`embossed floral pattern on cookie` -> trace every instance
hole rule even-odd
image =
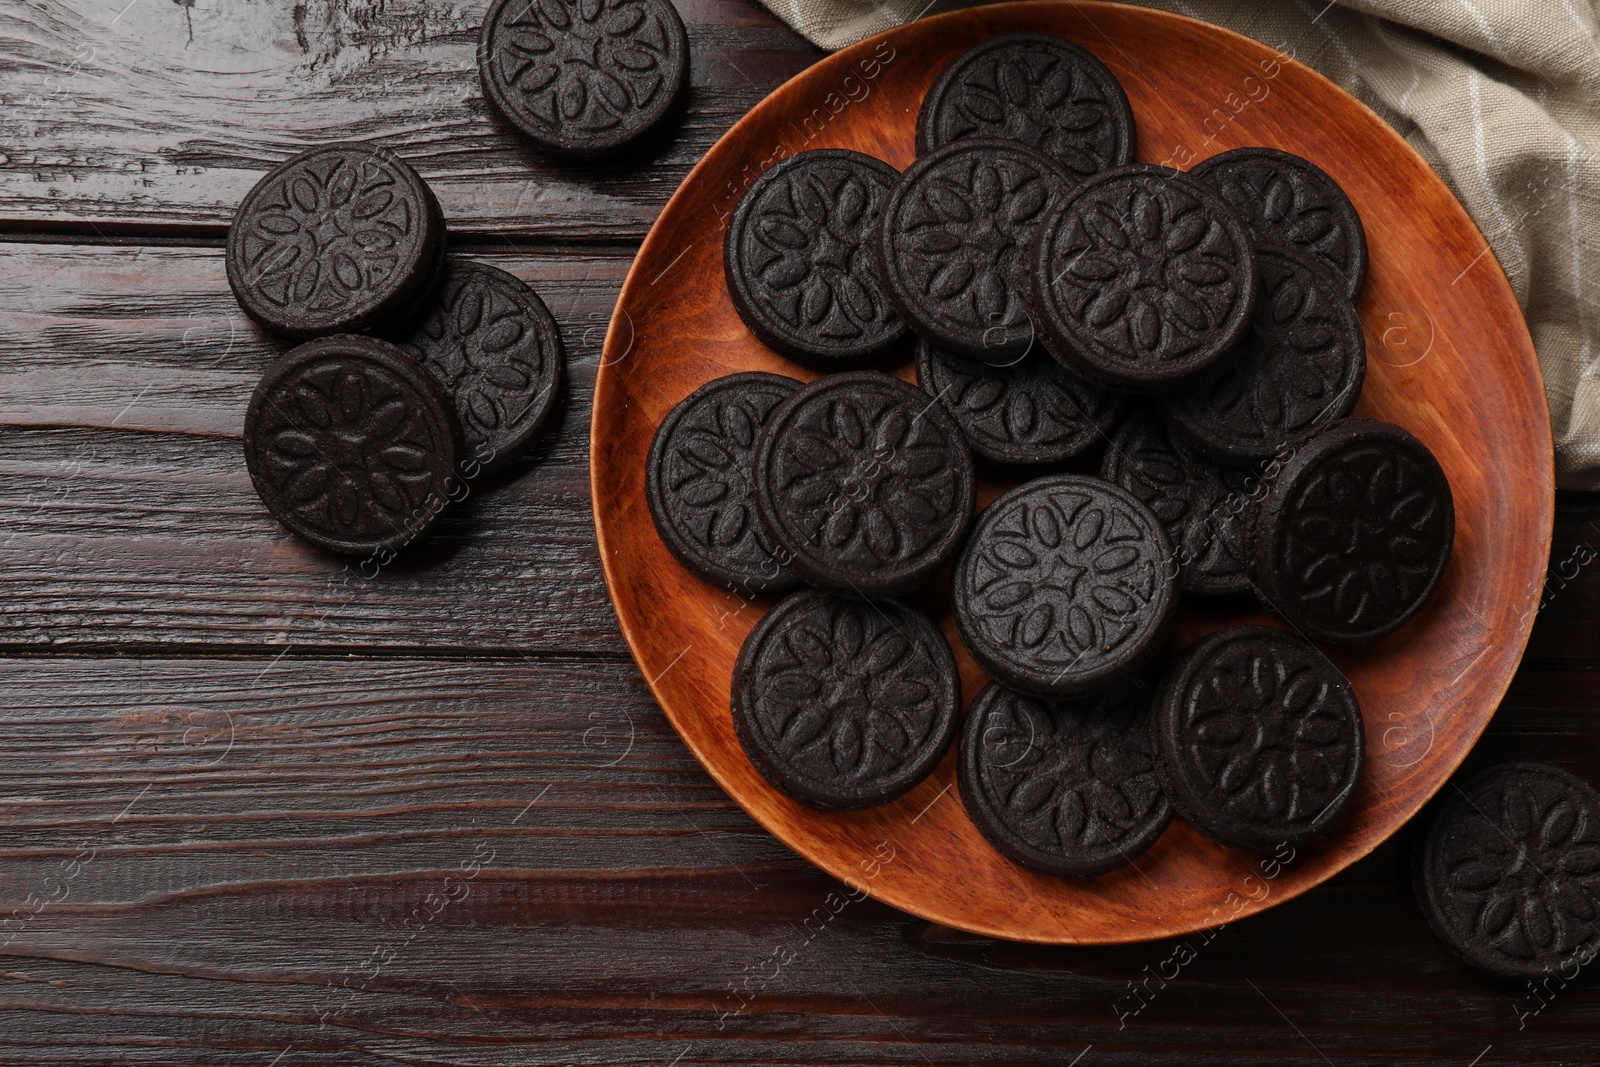
[[[979,827],[1002,851],[1028,866],[1063,875],[1092,875],[1124,865],[1149,847],[1169,822],[1172,811],[1155,777],[1148,724],[1149,690],[1135,685],[1113,695],[1070,702],[1045,702],[992,683],[980,693],[969,710],[962,743],[961,796]]]
[[[1447,786],[1418,854],[1417,877],[1420,900],[1431,924],[1458,953],[1476,966],[1508,978],[1535,978],[1561,970],[1565,978],[1600,954],[1600,792],[1557,768],[1533,764],[1509,764],[1491,768]]]
[[[421,367],[394,346],[367,338],[340,336],[299,346],[266,371],[246,415],[246,459],[255,485],[272,512],[294,532],[334,551],[359,553],[398,547],[420,534],[439,515],[461,446],[454,410],[441,386]]]
[[[229,281],[244,310],[268,328],[292,336],[310,336],[335,330],[366,330],[387,315],[400,313],[403,304],[431,279],[442,242],[442,223],[428,191],[414,171],[391,152],[347,143],[315,149],[295,157],[262,178],[242,202],[229,235],[227,262]]]
[[[1313,838],[1337,818],[1352,796],[1362,768],[1362,729],[1359,707],[1348,681],[1314,645],[1287,631],[1261,626],[1239,626],[1212,634],[1184,650],[1158,702],[1154,737],[1163,780],[1177,810],[1208,834],[1241,847],[1262,849]]]
[[[1152,652],[1162,636],[1176,598],[1175,568],[1170,543],[1158,519],[1130,493],[1101,480],[1062,474],[1025,483],[987,508],[963,551],[956,577],[956,620],[969,651],[999,679],[1015,687],[1043,695],[1078,695],[1132,672]]]
[[[878,249],[885,288],[901,315],[926,338],[949,349],[980,359],[1020,355],[1031,343],[1032,331],[1022,291],[1023,259],[1033,233],[1066,191],[1071,181],[1059,164],[1020,143],[971,137],[924,155],[905,173],[886,206]]]
[[[872,604],[806,591],[783,600],[752,631],[740,653],[733,678],[734,721],[739,738],[754,763],[780,788],[815,807],[858,808],[884,803],[909,789],[935,766],[953,738],[958,709],[959,682],[948,644],[925,616],[890,600]]]
[[[925,581],[953,553],[970,517],[975,493],[973,462],[957,427],[929,396],[914,387],[873,371],[827,376],[793,395],[775,410],[763,430],[756,460],[757,505],[767,534],[791,554],[794,569],[814,585],[858,596],[896,595]]]
[[[919,340],[916,357],[919,385],[939,400],[957,422],[976,455],[1002,464],[1048,464],[1075,457],[1104,442],[1125,408],[1120,397],[1076,378],[1042,353],[1031,354],[1008,366],[993,366]]]
[[[1038,326],[1053,355],[1081,373],[1116,387],[1146,390],[1167,387],[1216,363],[1247,329],[1254,306],[1257,274],[1253,247],[1244,225],[1212,190],[1183,175],[1150,166],[1131,166],[1104,172],[1078,186],[1040,234],[1028,275]]]
[[[871,361],[904,338],[906,329],[879,284],[869,243],[897,172],[881,161],[848,150],[815,150],[787,158],[762,175],[741,200],[728,229],[724,257],[728,284],[737,310],[756,335],[766,343],[800,361],[824,369],[842,369]]]
[[[452,261],[427,314],[399,344],[436,374],[455,399],[463,427],[468,460],[476,473],[499,469],[518,458],[553,408],[565,355],[556,324],[539,296],[517,277],[487,265]]]
[[[745,597],[782,591],[796,583],[796,577],[760,526],[755,510],[753,470],[757,436],[771,409],[800,386],[797,381],[777,375],[751,372],[717,378],[683,400],[664,419],[652,443],[646,470],[646,490],[652,517],[665,543],[683,563],[705,578]]]
[[[965,137],[1000,137],[1024,143],[1051,156],[1079,178],[1132,160],[1135,121],[1124,91],[1110,71],[1091,54],[1063,39],[1044,34],[1009,34],[990,39],[962,54],[942,73],[924,99],[917,126],[919,154]]]
[[[1245,464],[1271,457],[1288,439],[1317,425],[1348,415],[1358,401],[1365,375],[1365,341],[1356,309],[1323,266],[1303,254],[1271,246],[1258,248],[1261,288],[1250,329],[1233,355],[1190,387],[1156,399],[1164,415],[1201,449],[1220,461]]]
[[[487,97],[508,119],[546,148],[580,157],[610,151],[638,137],[660,120],[681,90],[687,67],[687,44],[682,22],[668,0],[500,0],[486,16],[480,46],[480,73]]]

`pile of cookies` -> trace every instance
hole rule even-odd
[[[298,154],[263,177],[241,203],[230,230],[225,261],[230,285],[242,309],[264,329],[302,342],[265,370],[247,409],[244,437],[246,463],[259,496],[276,518],[298,537],[328,550],[385,561],[423,533],[474,476],[502,468],[522,454],[553,407],[565,355],[556,325],[540,297],[519,279],[494,267],[447,255],[444,219],[434,193],[406,162],[384,149],[347,142]]]
[[[230,231],[226,260],[230,284],[243,310],[268,331],[305,342],[266,370],[246,412],[245,458],[259,496],[284,527],[321,548],[384,562],[427,530],[448,504],[467,495],[467,481],[517,460],[553,408],[565,357],[556,324],[536,292],[503,270],[445,255],[445,223],[434,193],[411,167],[391,152],[362,144],[336,144],[301,153],[263,177],[242,202]],[[594,159],[633,145],[669,117],[687,85],[689,41],[671,0],[499,0],[485,16],[477,63],[485,97],[494,110],[543,151],[570,159]]]
[[[1315,644],[1377,641],[1414,617],[1442,578],[1455,534],[1450,484],[1429,450],[1400,426],[1349,417],[1362,389],[1366,351],[1355,302],[1365,278],[1367,246],[1358,214],[1337,184],[1310,161],[1266,147],[1227,151],[1185,173],[1134,163],[1135,115],[1113,73],[1083,48],[1045,34],[1011,34],[977,44],[936,77],[917,118],[915,162],[902,173],[860,152],[806,150],[769,167],[743,194],[725,233],[726,282],[735,308],[760,342],[824,376],[809,383],[770,373],[733,374],[696,389],[662,421],[646,463],[647,502],[664,543],[694,573],[743,597],[782,595],[751,630],[736,660],[730,697],[734,728],[753,765],[780,790],[815,809],[869,808],[905,794],[957,743],[959,795],[976,827],[1011,860],[1060,876],[1094,876],[1130,862],[1162,835],[1175,812],[1215,839],[1248,850],[1306,841],[1328,830],[1355,796],[1363,761],[1361,709],[1349,682]],[[1201,607],[1251,595],[1286,626],[1232,626],[1165,656],[1179,598]],[[961,717],[959,676],[948,638],[907,595],[938,613],[949,602],[961,644],[993,678]],[[1016,485],[974,515],[980,469]],[[918,387],[873,369],[912,358]]]

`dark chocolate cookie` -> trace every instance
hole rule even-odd
[[[1221,462],[1244,465],[1270,458],[1287,440],[1315,426],[1348,415],[1358,401],[1365,374],[1366,358],[1363,330],[1354,306],[1337,284],[1337,279],[1314,258],[1291,249],[1262,245],[1257,248],[1261,285],[1249,331],[1231,356],[1185,388],[1156,398],[1163,416],[1200,449]]]
[[[900,595],[924,584],[955,552],[972,516],[975,497],[974,465],[959,429],[935,400],[911,385],[878,372],[864,371],[826,376],[797,391],[772,411],[759,437],[754,469],[757,511],[767,536],[789,554],[791,568],[806,582],[832,592],[868,598]]]
[[[1176,811],[1202,832],[1226,844],[1258,850],[1306,841],[1321,834],[1339,817],[1355,793],[1362,772],[1363,730],[1360,708],[1348,680],[1315,646],[1287,631],[1263,626],[1237,626],[1211,634],[1185,649],[1158,696],[1151,725],[1157,773]]]
[[[768,373],[750,372],[724,376],[702,386],[674,407],[658,428],[646,463],[646,493],[651,514],[663,542],[684,565],[704,579],[746,596],[785,591],[799,580],[775,551],[761,528],[755,512],[753,469],[757,435],[772,409],[801,385],[797,380]]]
[[[1159,519],[1131,493],[1099,479],[1076,475],[1054,475],[1029,481],[1001,496],[983,511],[957,565],[953,598],[957,626],[968,651],[994,677],[1012,687],[1042,696],[1082,696],[1133,674],[1159,648],[1177,601],[1176,566],[1171,544]]]
[[[999,852],[1026,866],[1059,876],[1092,876],[1129,864],[1160,837],[1172,818],[1172,809],[1155,776],[1150,749],[1149,712],[1151,695],[1147,687],[1132,684],[1114,694],[1071,702],[1048,702],[1022,695],[992,681],[979,693],[969,709],[961,740],[958,776],[961,797],[972,821]]]
[[[956,734],[961,685],[954,658],[944,637],[924,614],[892,601],[854,601],[805,590],[785,598],[762,618],[742,645],[733,671],[731,709],[736,735],[755,768],[784,793],[816,809],[853,810],[884,804],[906,793],[937,766]]]
[[[1123,413],[1123,398],[1074,377],[1043,353],[1030,353],[1009,366],[998,366],[956,354],[919,339],[916,349],[916,365],[920,388],[936,397],[958,424],[975,455],[1001,465],[1055,464],[1086,452],[1107,437]]]
[[[791,156],[765,171],[741,198],[729,224],[724,243],[725,274],[733,304],[748,327],[767,345],[805,364],[825,371],[859,367],[885,354],[904,339],[908,331],[881,288],[871,245],[883,206],[899,173],[886,163],[857,152],[825,148]]]
[[[497,0],[485,17],[479,39],[478,64],[483,94],[496,111],[539,147],[559,155],[582,159],[608,154],[646,134],[668,113],[687,81],[689,49],[684,25],[670,0]]]
[[[1243,218],[1259,242],[1291,246],[1314,256],[1344,281],[1347,293],[1353,301],[1361,291],[1367,269],[1367,250],[1361,218],[1343,190],[1326,172],[1302,157],[1273,148],[1253,147],[1227,151],[1199,163],[1188,172],[1215,187]]]
[[[1009,362],[1032,346],[1033,334],[1023,296],[1024,255],[1034,230],[1069,188],[1072,178],[1057,162],[1019,142],[984,138],[964,138],[921,157],[899,178],[884,209],[877,248],[882,282],[892,304],[919,334],[944,348],[976,358]]]
[[[336,332],[363,332],[385,324],[410,310],[435,281],[443,260],[445,241],[443,216],[431,191],[411,167],[387,149],[348,143],[315,148],[290,159],[261,178],[241,203],[229,231],[225,262],[229,283],[242,309],[265,329],[291,337],[303,338]]]
[[[1414,855],[1414,881],[1418,903],[1435,933],[1462,959],[1475,968],[1505,979],[1530,981],[1556,976],[1569,981],[1600,953],[1600,791],[1562,769],[1536,763],[1511,763],[1495,766],[1452,782],[1442,792]]]
[[[494,267],[452,258],[424,317],[396,341],[404,350],[427,366],[452,394],[462,424],[468,468],[473,476],[506,467],[524,452],[554,406],[564,362],[564,350],[555,321],[536,292],[518,278]]]
[[[1451,554],[1454,531],[1453,500],[1448,480],[1430,450],[1412,435],[1394,424],[1354,418],[1331,423],[1290,442],[1279,457],[1279,466],[1246,511],[1246,545],[1254,590],[1261,603],[1311,639],[1340,643],[1370,641],[1392,633],[1418,612],[1437,586]]]
[[[1079,184],[1035,233],[1026,271],[1030,315],[1047,349],[1070,370],[1114,388],[1143,392],[1172,389],[1221,360],[1247,331],[1256,300],[1258,272],[1252,240],[1243,222],[1212,188],[1196,180],[1157,166],[1132,165],[1105,171]]]
[[[1242,474],[1216,465],[1180,440],[1175,440],[1159,417],[1147,408],[1139,408],[1122,424],[1106,453],[1101,468],[1102,477],[1126,489],[1148,505],[1165,526],[1176,552],[1179,589],[1188,593],[1219,596],[1249,592],[1250,585],[1245,566],[1242,538],[1243,514],[1247,501]]]
[[[455,468],[462,451],[461,432],[453,401],[431,373],[393,344],[366,337],[339,335],[301,344],[266,369],[247,408],[244,435],[246,464],[258,494],[271,512],[290,531],[313,544],[340,553],[362,555],[396,550],[418,537],[434,522],[455,490]]]
[[[1135,142],[1134,117],[1125,92],[1111,71],[1089,52],[1056,36],[1036,33],[1016,33],[993,37],[964,52],[941,73],[923,100],[916,128],[919,155],[967,136],[996,137],[1020,141],[1051,156],[1079,178],[1132,161]]]

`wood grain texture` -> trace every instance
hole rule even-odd
[[[726,215],[742,184],[769,164],[802,148],[851,148],[904,168],[914,157],[914,116],[931,79],[970,42],[1004,32],[1048,31],[1093,48],[1126,86],[1138,125],[1140,161],[1166,162],[1214,102],[1257,90],[1261,99],[1216,133],[1210,153],[1253,143],[1285,148],[1322,165],[1349,194],[1367,228],[1371,263],[1359,310],[1374,353],[1356,414],[1401,423],[1432,449],[1450,480],[1456,508],[1455,551],[1429,606],[1397,634],[1367,647],[1329,651],[1362,701],[1367,752],[1361,785],[1340,827],[1276,869],[1271,893],[1242,904],[1243,915],[1294,897],[1363,856],[1408,820],[1464,758],[1504,694],[1530,632],[1549,551],[1554,506],[1552,445],[1546,404],[1532,343],[1499,267],[1466,272],[1485,247],[1482,236],[1449,190],[1397,133],[1332,83],[1256,42],[1194,20],[1135,8],[1074,2],[1000,5],[952,13],[889,32],[822,61],[774,93],[715,145],[663,212],[625,281],[597,384],[591,471],[602,563],[624,633],[661,706],[716,779],[778,837],[837,877],[858,876],[885,840],[903,856],[872,882],[874,896],[924,918],[994,936],[1064,944],[1133,941],[1205,929],[1258,881],[1270,860],[1220,845],[1179,819],[1138,861],[1096,879],[1066,880],[1025,870],[997,854],[968,819],[954,790],[953,752],[934,774],[894,803],[851,814],[820,814],[784,796],[753,768],[734,735],[728,709],[730,674],[740,643],[766,606],[706,585],[675,564],[651,524],[643,495],[644,458],[660,418],[695,387],[726,373],[761,370],[815,378],[762,345],[746,330],[718,278]],[[1384,339],[1393,314],[1427,318],[1432,342],[1423,357],[1398,359]],[[968,701],[987,679],[961,648],[942,590],[925,596],[958,654]],[[1180,614],[1175,646],[1231,621],[1269,621],[1257,611]],[[807,115],[840,103],[826,123],[808,130]]]
[[[429,535],[388,566],[337,557],[297,541],[263,508],[244,467],[241,438],[245,408],[261,370],[289,345],[263,333],[238,310],[226,283],[221,248],[81,246],[0,243],[0,346],[10,355],[0,370],[0,502],[7,516],[0,545],[0,645],[331,647],[616,652],[622,648],[601,583],[587,504],[585,431],[600,339],[629,256],[626,251],[462,249],[530,281],[558,319],[569,359],[563,398],[525,460],[481,482]]]
[[[474,57],[486,0],[447,4],[426,0],[274,0],[243,5],[142,0],[126,5],[71,0],[0,7],[0,199],[0,224],[29,228],[64,227],[85,234],[137,226],[191,234],[222,234],[242,197],[265,171],[302,148],[355,138],[384,145],[409,160],[436,190],[452,232],[612,238],[643,236],[668,194],[720,133],[779,80],[804,68],[820,54],[762,10],[742,0],[684,0],[678,5],[691,30],[690,85],[685,109],[659,134],[603,168],[555,162],[541,156],[491,113],[481,96]]]
[[[1068,948],[1011,944],[920,922],[846,889],[782,847],[728,799],[683,747],[630,666],[541,660],[261,659],[96,660],[12,656],[0,661],[0,715],[9,743],[0,754],[0,953],[0,1064],[133,1063],[364,1064],[760,1063],[1063,1064],[1093,1044],[1093,1063],[1360,1063],[1379,1053],[1411,1063],[1463,1064],[1493,1043],[1496,1063],[1580,1061],[1600,1019],[1600,991],[1576,985],[1518,1028],[1537,1000],[1459,965],[1433,941],[1404,884],[1404,835],[1314,893],[1211,935],[1128,946]],[[1474,758],[1564,750],[1563,766],[1594,776],[1600,759],[1589,725],[1600,711],[1600,690],[1573,685],[1570,674],[1524,671]]]

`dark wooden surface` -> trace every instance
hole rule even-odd
[[[684,1],[695,63],[688,112],[647,158],[592,171],[543,165],[491,122],[470,69],[480,2],[0,1],[0,717],[0,1064],[1054,1064],[1595,1063],[1600,987],[1590,981],[1541,994],[1489,981],[1454,961],[1426,930],[1404,879],[1406,832],[1318,891],[1206,937],[1090,951],[1017,946],[942,930],[851,895],[763,833],[710,782],[653,706],[616,630],[596,556],[585,481],[589,396],[605,320],[637,241],[693,161],[745,108],[819,55],[748,0]],[[457,246],[532,279],[562,324],[573,370],[562,416],[525,464],[477,491],[432,540],[371,579],[295,544],[264,514],[245,477],[237,433],[253,379],[280,346],[250,328],[228,297],[219,242],[232,205],[261,169],[304,144],[336,136],[376,137],[411,157],[439,188]],[[1600,782],[1600,559],[1600,496],[1561,495],[1547,596],[1522,671],[1473,760],[1543,758]]]

